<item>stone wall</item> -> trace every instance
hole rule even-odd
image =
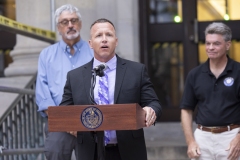
[[[89,40],[89,34],[90,26],[97,18],[106,18],[112,21],[116,28],[119,44],[116,51],[121,57],[135,61],[139,61],[139,34],[138,11],[138,0],[80,0],[55,0],[55,9],[59,7],[64,4],[69,3],[74,5],[78,7],[82,16],[83,26],[81,31],[81,35],[84,40]],[[43,48],[48,47],[49,43],[44,42],[23,36],[17,34],[17,43],[14,49],[10,54],[13,58],[13,62],[5,69],[4,73],[6,77],[13,76],[17,76],[32,75],[37,72],[37,63],[39,54]],[[49,0],[34,1],[30,0],[22,0],[20,1],[16,1],[16,21],[26,24],[30,26],[36,27],[44,29],[51,30],[51,14],[55,11],[51,11],[51,5]],[[60,37],[57,36],[59,41]]]

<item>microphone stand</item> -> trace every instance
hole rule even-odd
[[[97,141],[97,159],[100,160],[105,160],[105,152],[104,135],[104,131],[92,131],[93,137],[95,141],[96,143]],[[97,105],[97,104],[94,99],[94,90],[96,83],[96,76],[102,77],[103,75],[104,77],[104,73],[103,70],[100,69],[98,70],[93,69],[92,72],[91,84],[90,91],[90,101],[92,105]]]

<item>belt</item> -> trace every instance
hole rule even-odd
[[[229,131],[233,129],[238,128],[240,127],[240,125],[236,124],[232,124],[227,126],[223,126],[211,127],[206,127],[199,124],[198,123],[198,127],[197,128],[203,131],[215,133],[221,133],[227,131]]]
[[[119,145],[117,144],[107,144],[105,147],[105,148],[116,147]]]

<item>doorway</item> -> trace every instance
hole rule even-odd
[[[238,10],[240,7],[238,0],[143,0],[145,1],[139,0],[140,14],[140,26],[141,62],[147,65],[150,77],[154,85],[155,89],[163,108],[163,113],[160,121],[180,121],[180,111],[179,107],[184,87],[184,82],[187,75],[190,70],[200,64],[206,61],[207,58],[205,53],[204,44],[204,31],[208,24],[212,23],[214,21],[222,22],[228,25],[232,30],[233,40],[231,49],[229,54],[231,58],[240,61],[240,57],[238,53],[240,36],[239,30],[240,26],[240,14]]]

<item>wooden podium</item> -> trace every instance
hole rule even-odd
[[[115,130],[136,130],[145,127],[145,113],[143,109],[139,105],[135,103],[136,104],[125,104],[103,105],[82,105],[60,106],[50,106],[48,109],[48,125],[49,131],[53,132],[70,131],[92,131]],[[92,128],[91,124],[86,126],[86,116],[87,118],[88,125],[90,121],[91,122],[96,123],[98,120],[99,124],[96,128]],[[100,113],[100,117],[99,114],[97,114]],[[102,119],[101,117],[102,114]]]

